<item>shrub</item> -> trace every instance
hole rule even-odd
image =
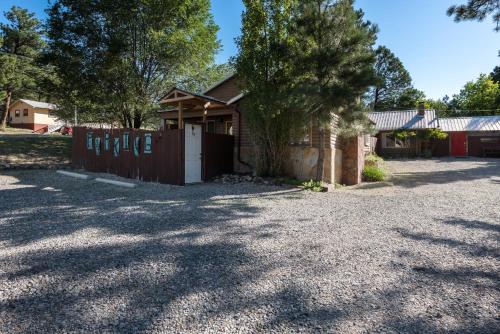
[[[302,186],[304,189],[316,192],[322,192],[326,191],[327,188],[323,187],[322,182],[320,181],[316,181],[311,179],[311,180],[303,182],[302,185]]]
[[[365,167],[362,174],[365,181],[372,182],[376,182],[383,181],[385,177],[385,175],[384,171],[380,168],[373,166],[365,166]]]
[[[373,153],[371,153],[365,157],[365,164],[368,166],[380,167],[384,161],[383,158],[382,158],[377,155]]]

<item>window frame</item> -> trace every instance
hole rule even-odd
[[[29,115],[29,109],[23,109],[23,117],[28,117]]]
[[[206,123],[206,133],[208,133],[215,134],[216,132],[216,124],[215,120],[207,120]],[[213,132],[210,132],[209,129],[209,124],[213,124]]]
[[[20,109],[16,109],[15,112],[15,117],[20,117],[21,113],[21,110]]]
[[[291,138],[289,142],[290,145],[293,146],[312,147],[313,127],[311,122],[307,127],[307,131],[304,131],[304,138],[303,138],[299,140],[295,138]],[[307,141],[303,140],[306,136],[307,133]]]

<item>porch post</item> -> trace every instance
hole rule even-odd
[[[182,102],[179,102],[178,105],[178,127],[179,129],[183,129],[184,128],[183,115],[183,107]]]

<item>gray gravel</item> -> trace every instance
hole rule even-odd
[[[494,333],[500,330],[499,304],[500,160],[389,161],[393,181],[343,189],[330,193],[314,193],[250,184],[227,185],[209,184],[184,187],[144,184],[128,189],[63,177],[52,171],[11,171],[0,174],[0,333],[119,332],[210,332],[323,332]]]

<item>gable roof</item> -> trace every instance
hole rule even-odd
[[[425,110],[425,116],[421,116],[418,114],[418,110],[407,110],[405,111],[370,112],[368,116],[375,124],[375,129],[379,131],[403,129],[420,129],[437,128],[438,124],[435,111],[433,110]]]
[[[19,102],[23,102],[29,105],[34,108],[47,109],[52,110],[57,109],[57,106],[54,104],[43,102],[36,101],[24,99],[20,99],[15,102],[11,105],[13,106],[17,103]]]
[[[210,93],[209,92],[223,84],[236,76],[236,73],[233,73],[222,80],[218,82],[212,86],[207,89],[203,91],[203,95],[204,94]]]
[[[175,87],[172,87],[161,99],[160,103],[168,96],[174,92],[177,91],[181,93],[186,95],[195,97],[204,100],[215,102],[222,104],[226,104],[226,102],[207,95],[194,93]]]
[[[439,125],[440,129],[446,132],[463,131],[500,131],[500,116],[477,116],[473,117],[461,117],[443,118],[439,118]]]

